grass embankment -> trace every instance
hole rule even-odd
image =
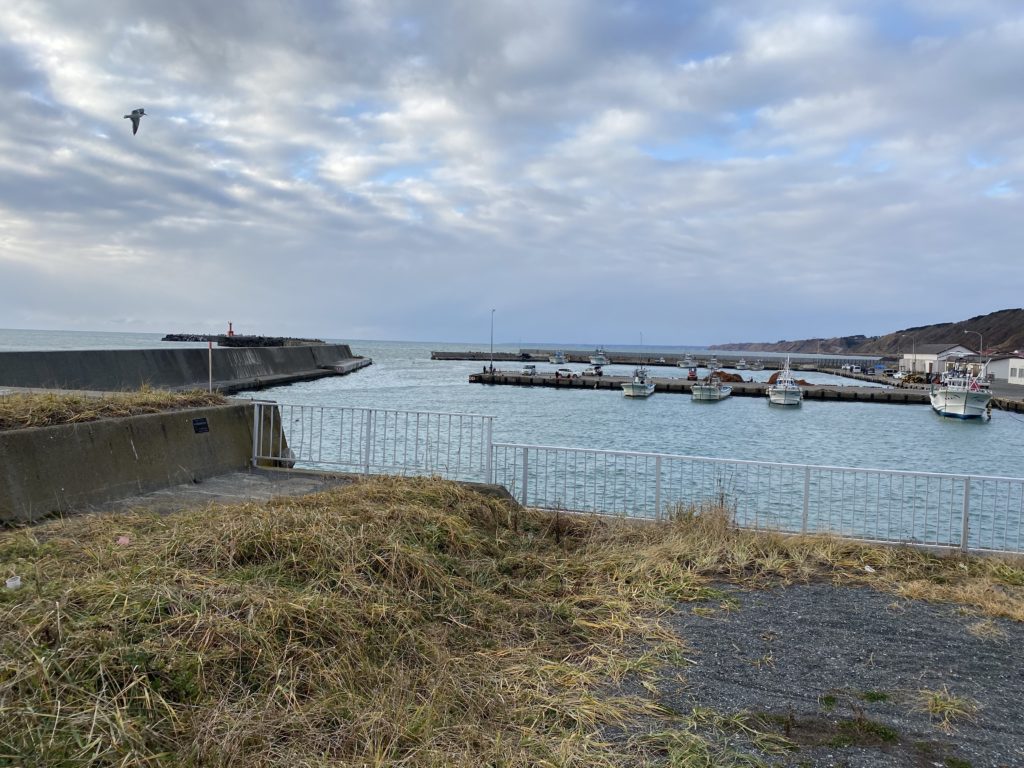
[[[125,417],[180,409],[213,406],[226,404],[227,400],[223,395],[199,390],[183,392],[171,392],[144,388],[137,391],[111,394],[97,397],[63,393],[17,393],[0,398],[0,431],[69,424],[93,421],[105,418]]]
[[[162,517],[140,514],[82,517],[0,534],[0,575],[20,574],[26,584],[18,591],[0,591],[0,763],[42,765],[348,765],[471,766],[752,765],[729,750],[737,738],[767,750],[787,748],[782,738],[758,731],[749,720],[708,711],[675,714],[658,706],[656,682],[665,664],[685,664],[685,647],[660,621],[676,602],[713,599],[712,579],[760,583],[819,577],[871,582],[908,593],[926,584],[931,597],[960,599],[993,614],[1024,619],[1020,591],[1024,570],[999,560],[949,561],[920,552],[811,539],[760,536],[731,530],[723,514],[683,515],[665,524],[632,524],[537,513],[441,481],[376,479],[316,496]]]

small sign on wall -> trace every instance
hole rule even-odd
[[[192,423],[194,431],[196,434],[209,432],[209,427],[207,418],[204,417],[192,419]]]

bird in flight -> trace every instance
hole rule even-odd
[[[126,119],[130,119],[132,123],[132,132],[134,136],[137,133],[140,123],[142,117],[145,116],[145,112],[144,108],[136,108],[138,109],[133,109],[131,113],[123,116]]]

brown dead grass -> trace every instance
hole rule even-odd
[[[133,416],[180,409],[224,405],[228,400],[222,395],[199,390],[183,392],[173,392],[144,388],[137,391],[111,394],[99,397],[60,393],[18,393],[0,398],[0,431],[78,423],[110,418]]]
[[[142,513],[82,517],[0,534],[0,569],[23,576],[22,590],[0,592],[0,761],[28,765],[201,765],[618,766],[648,764],[752,765],[732,747],[738,741],[784,750],[785,745],[738,716],[666,713],[656,702],[660,667],[683,659],[686,649],[660,619],[676,605],[716,598],[715,580],[757,586],[820,578],[893,590],[917,588],[930,599],[957,599],[991,615],[1019,617],[1024,570],[1017,561],[956,560],[899,548],[879,548],[827,539],[769,536],[734,530],[721,510],[687,511],[660,525],[533,512],[438,480],[377,478],[318,495],[162,517]],[[999,602],[970,586],[987,583],[1002,596]],[[719,723],[713,730],[698,728],[697,716]],[[624,695],[617,684],[629,680],[637,694]]]

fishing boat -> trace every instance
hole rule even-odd
[[[748,370],[748,365],[747,361],[742,357],[736,364],[735,368],[738,370]]]
[[[684,358],[678,362],[678,367],[685,368],[689,368],[696,367],[696,362],[692,355],[693,354],[686,354]]]
[[[942,416],[963,419],[970,419],[986,417],[991,418],[990,403],[992,396],[988,383],[985,379],[963,370],[953,370],[944,374],[939,384],[932,384],[929,395],[932,408]]]
[[[598,366],[603,366],[609,364],[609,360],[603,348],[598,347],[590,357],[589,360],[592,365]]]
[[[549,363],[557,365],[566,365],[567,359],[565,353],[561,351],[557,351],[549,356]]]
[[[720,367],[720,363],[717,357],[713,356],[708,360],[707,365],[708,370],[712,370]]]
[[[643,365],[634,370],[634,373],[631,381],[622,383],[623,393],[625,397],[647,397],[654,393],[655,389],[655,384],[649,380],[647,369]]]
[[[762,359],[756,359],[750,366],[750,370],[761,371],[759,370],[764,370],[764,365]]]
[[[767,394],[770,404],[791,406],[800,405],[802,400],[802,391],[790,372],[790,362],[787,356],[784,367],[778,373],[774,382],[767,387]]]
[[[719,376],[713,372],[692,386],[691,391],[692,400],[697,401],[716,401],[721,400],[727,397],[731,394],[732,386],[723,384]]]

